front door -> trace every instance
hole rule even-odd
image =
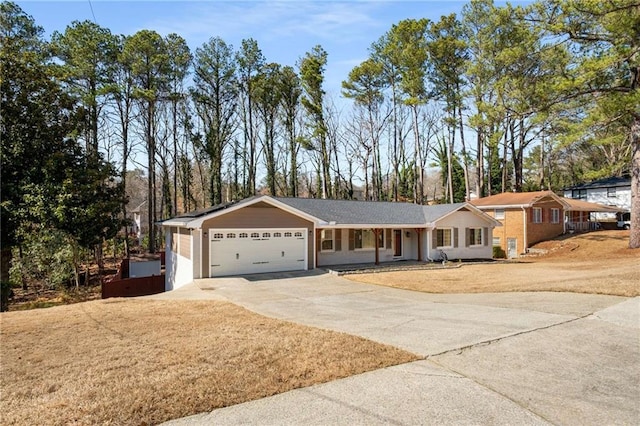
[[[394,257],[401,257],[402,255],[402,230],[394,230]]]
[[[508,238],[507,241],[507,257],[509,258],[513,258],[517,257],[517,239],[515,238]]]

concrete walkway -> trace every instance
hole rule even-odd
[[[157,298],[208,299],[228,300],[261,314],[303,324],[345,332],[399,347],[424,356],[425,360],[375,371],[170,422],[175,425],[224,424],[592,424],[638,424],[640,415],[640,298],[629,299],[611,296],[558,293],[518,293],[433,295],[357,283],[333,275],[315,274],[277,274],[238,278],[201,280],[183,289],[151,297]]]

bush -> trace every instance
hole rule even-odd
[[[25,235],[22,245],[22,257],[17,249],[14,253],[10,276],[11,282],[18,284],[24,280],[40,289],[58,288],[69,285],[73,280],[74,273],[73,254],[65,235],[61,232],[49,229],[42,230]]]
[[[493,258],[498,259],[506,259],[506,254],[504,250],[499,246],[493,246]]]

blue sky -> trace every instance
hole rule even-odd
[[[141,29],[155,30],[163,36],[175,32],[185,38],[192,51],[212,37],[219,36],[237,49],[243,39],[254,37],[268,61],[292,66],[314,46],[320,44],[328,53],[325,90],[335,98],[339,97],[341,80],[346,79],[350,70],[368,57],[369,46],[401,19],[426,17],[432,20],[453,12],[459,13],[466,2],[454,0],[390,1],[369,0],[365,1],[248,0],[232,1],[209,0],[201,1],[127,1],[72,0],[68,1],[17,1],[21,8],[33,17],[49,36],[54,31],[62,31],[74,20],[94,20],[100,25],[110,29],[112,33],[130,35]]]

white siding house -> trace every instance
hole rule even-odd
[[[469,203],[426,206],[406,203],[330,200],[259,196],[182,215],[163,222],[166,241],[166,290],[173,290],[199,278],[271,272],[307,270],[322,266],[407,260],[424,261],[439,260],[441,252],[445,252],[449,259],[492,259],[492,230],[500,223]]]
[[[628,177],[611,177],[563,189],[565,198],[577,199],[606,206],[618,207],[621,212],[631,211],[631,179]],[[598,221],[614,221],[616,217],[616,213],[592,213],[592,219]]]

